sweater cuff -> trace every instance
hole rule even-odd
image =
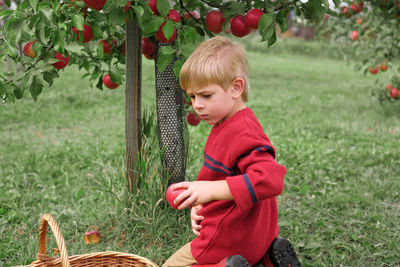
[[[235,202],[241,211],[244,211],[255,204],[258,201],[257,198],[254,187],[251,182],[247,174],[241,174],[243,175],[231,176],[226,178],[228,185],[233,196]]]

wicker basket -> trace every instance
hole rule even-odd
[[[39,236],[39,251],[37,255],[37,260],[26,266],[35,267],[44,267],[55,266],[69,267],[76,266],[80,267],[99,266],[121,266],[128,267],[132,266],[139,267],[158,267],[158,265],[147,259],[136,255],[127,253],[110,251],[68,256],[63,236],[54,218],[49,214],[43,214],[41,222]],[[46,255],[46,234],[48,225],[50,226],[57,243],[60,254],[60,258],[52,258]]]

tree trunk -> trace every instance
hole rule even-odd
[[[136,163],[141,143],[141,70],[142,66],[141,59],[142,59],[141,52],[141,33],[139,28],[133,21],[128,21],[126,24],[126,120],[125,124],[126,136],[126,174],[128,182],[128,188],[131,193],[137,189],[138,175],[135,171]]]

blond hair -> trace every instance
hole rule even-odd
[[[217,36],[203,42],[199,45],[185,62],[182,67],[179,77],[180,84],[184,91],[194,91],[213,83],[217,84],[227,91],[234,79],[241,78],[244,80],[244,89],[242,94],[242,98],[245,103],[248,99],[249,89],[249,69],[247,59],[247,54],[243,46],[237,43],[232,43],[228,38]]]

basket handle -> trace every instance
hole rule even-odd
[[[39,250],[37,256],[38,259],[40,260],[44,258],[49,258],[46,254],[46,238],[47,226],[49,225],[51,229],[56,240],[57,245],[60,252],[61,261],[62,267],[71,267],[68,256],[67,250],[65,244],[64,239],[58,225],[53,217],[49,214],[44,214],[41,221],[40,225],[39,240]]]

